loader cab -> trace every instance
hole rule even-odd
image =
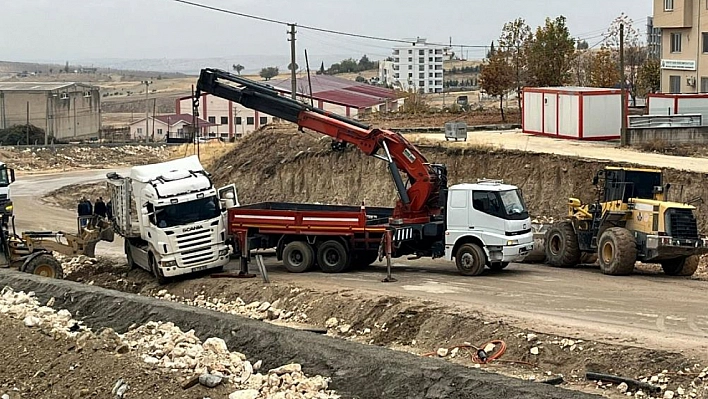
[[[593,180],[593,184],[600,187],[600,201],[604,203],[608,202],[619,201],[626,203],[632,198],[663,201],[665,189],[663,185],[663,178],[660,170],[652,169],[622,168],[616,167],[608,167],[597,172]]]

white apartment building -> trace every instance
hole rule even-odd
[[[446,52],[444,46],[428,44],[424,38],[411,39],[410,45],[394,47],[393,54],[392,77],[379,76],[381,80],[386,79],[393,84],[395,88],[407,91],[416,91],[426,93],[437,93],[443,91],[443,59]]]

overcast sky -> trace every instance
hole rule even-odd
[[[285,26],[252,20],[202,9],[168,0],[0,0],[0,59],[11,61],[77,61],[109,58],[140,59],[227,57],[288,54],[289,49]],[[592,45],[600,39],[599,35],[622,11],[634,20],[636,28],[644,35],[646,17],[652,13],[652,0],[506,0],[502,1],[456,0],[360,0],[356,1],[322,0],[192,0],[197,2],[245,13],[302,24],[362,34],[393,38],[426,37],[431,41],[448,43],[451,36],[453,44],[484,45],[497,38],[504,23],[522,16],[534,29],[548,16],[565,15],[573,36],[584,38]],[[349,54],[353,57],[365,53],[376,60],[391,54],[390,43],[349,38],[299,29],[298,48],[322,55]],[[468,50],[470,58],[481,58],[485,50]]]

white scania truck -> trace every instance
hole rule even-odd
[[[13,168],[8,168],[6,164],[0,161],[0,215],[8,218],[13,215],[13,205],[10,193],[10,186],[15,180],[15,172]]]
[[[225,223],[225,208],[238,205],[234,185],[217,190],[196,156],[192,156],[167,162],[133,167],[128,178],[114,173],[107,174],[113,217],[114,230],[124,238],[127,261],[133,267],[140,267],[154,274],[160,283],[164,283],[167,278],[209,269],[220,268],[228,263],[230,254]]]

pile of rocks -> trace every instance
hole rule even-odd
[[[199,307],[220,312],[247,317],[258,320],[275,320],[302,323],[308,320],[307,314],[301,312],[287,311],[280,308],[280,299],[272,303],[256,301],[247,304],[239,297],[232,301],[227,301],[220,298],[209,298],[202,294],[197,295],[193,300],[170,294],[165,290],[160,290],[153,296],[160,299],[186,304],[186,305]]]
[[[62,267],[64,276],[67,276],[77,271],[83,267],[88,266],[94,265],[99,261],[95,258],[93,258],[82,255],[75,257],[71,257],[54,252],[53,254],[55,258],[59,261]]]
[[[209,338],[202,342],[192,330],[184,332],[172,323],[152,322],[139,326],[133,326],[124,334],[120,335],[109,329],[103,329],[97,334],[72,318],[71,313],[64,309],[57,311],[53,308],[54,298],[43,307],[33,293],[15,292],[11,287],[5,287],[0,293],[0,315],[23,320],[25,326],[38,329],[57,338],[62,337],[76,339],[76,350],[81,350],[88,345],[100,342],[103,348],[123,354],[133,353],[148,365],[165,372],[178,372],[199,376],[198,383],[211,387],[224,383],[233,384],[236,390],[230,395],[229,399],[260,398],[292,398],[321,399],[340,398],[336,393],[328,389],[329,379],[319,375],[310,377],[303,373],[301,365],[295,363],[269,370],[265,375],[259,372],[263,362],[259,361],[252,364],[242,353],[230,351],[221,338]]]

